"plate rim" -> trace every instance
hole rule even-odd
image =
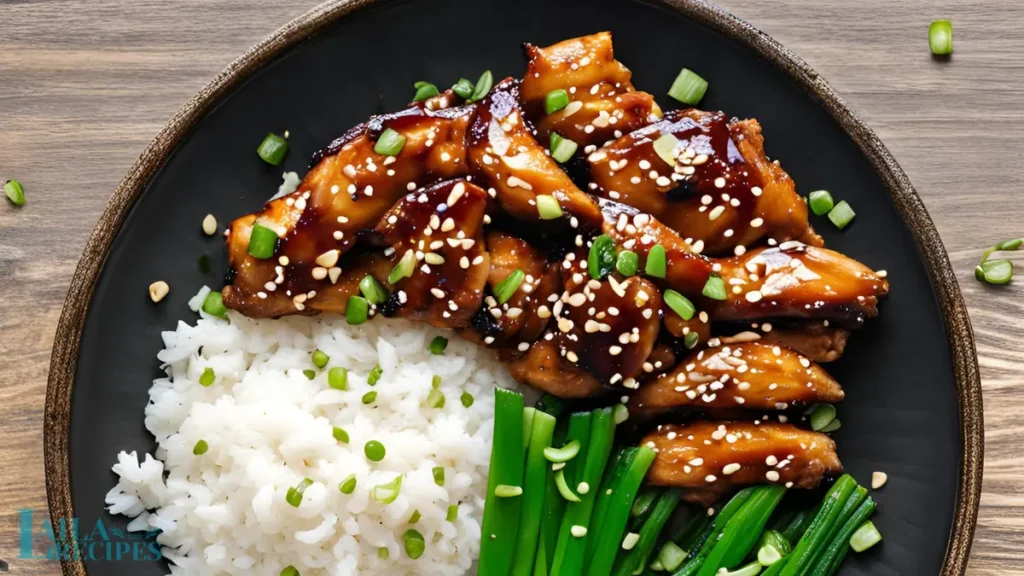
[[[961,576],[965,573],[976,525],[982,485],[984,443],[983,404],[980,376],[973,332],[959,285],[940,236],[910,180],[878,137],[805,61],[760,30],[707,0],[644,0],[691,19],[753,51],[787,75],[804,92],[816,98],[864,154],[885,184],[893,203],[913,235],[941,309],[955,377],[960,421],[960,469],[954,515],[940,576]],[[128,214],[149,183],[190,130],[228,94],[271,61],[350,13],[383,0],[328,0],[286,24],[239,57],[191,99],[165,125],[115,189],[85,247],[70,284],[55,335],[46,392],[44,418],[44,462],[47,499],[51,518],[70,522],[74,515],[70,486],[69,447],[72,397],[81,337],[93,294],[107,255]],[[88,576],[83,560],[61,559],[63,576]]]

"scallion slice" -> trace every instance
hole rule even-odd
[[[552,157],[561,164],[569,161],[578,149],[578,144],[572,140],[553,132],[550,138],[550,152]]]
[[[438,389],[431,389],[429,393],[428,392],[427,403],[428,407],[438,409],[444,407],[446,400],[444,393]]]
[[[525,277],[525,273],[521,269],[516,269],[503,280],[495,287],[495,296],[499,304],[505,304],[518,289]]]
[[[332,427],[332,435],[336,440],[345,444],[348,444],[350,440],[348,433],[343,428],[337,427]]]
[[[431,387],[435,389],[439,388],[440,385],[442,381],[442,379],[440,375],[434,375],[432,378]]]
[[[216,377],[215,372],[212,368],[206,367],[203,371],[199,378],[199,384],[205,387],[208,387],[214,383]]]
[[[428,82],[422,81],[418,81],[413,85],[416,91],[413,100],[415,102],[419,102],[430,98],[439,94],[439,92],[436,86]]]
[[[841,427],[841,422],[839,418],[834,418],[830,423],[819,431],[825,433],[830,433],[839,430]]]
[[[667,271],[667,253],[665,248],[661,244],[656,244],[649,250],[645,270],[646,275],[658,278],[665,278]]]
[[[20,182],[16,180],[7,180],[4,185],[4,192],[9,201],[16,206],[20,207],[25,204],[25,197],[24,190]]]
[[[437,466],[432,468],[432,474],[435,484],[443,487],[445,483],[445,468],[441,466]]]
[[[475,400],[472,394],[468,392],[463,391],[460,397],[460,401],[464,407],[468,408],[472,406]]]
[[[765,567],[770,566],[782,559],[781,553],[777,550],[775,546],[765,545],[760,548],[757,553],[757,559],[760,564]]]
[[[929,27],[929,44],[932,54],[942,56],[951,54],[953,50],[952,26],[950,20],[934,20]]]
[[[687,349],[692,349],[698,344],[699,340],[699,335],[695,332],[691,331],[684,336],[684,344]]]
[[[472,93],[470,97],[470,101],[473,102],[481,100],[489,93],[493,85],[493,76],[491,70],[486,70],[480,77],[475,85]]]
[[[193,454],[199,456],[197,455],[202,455],[207,452],[209,447],[208,443],[204,440],[200,439],[194,446],[193,450]]]
[[[682,549],[669,539],[662,547],[658,554],[657,559],[662,565],[665,571],[674,572],[683,562],[687,556],[687,552]]]
[[[293,566],[289,565],[280,571],[280,576],[300,576],[300,572]]]
[[[399,281],[412,275],[414,270],[416,260],[414,250],[408,249],[390,273],[387,282],[393,286]]]
[[[202,310],[208,314],[218,317],[225,317],[228,309],[224,306],[221,292],[212,291],[207,294],[202,306]]]
[[[859,553],[868,549],[882,540],[882,536],[872,521],[867,521],[858,528],[850,538],[850,545],[853,550]]]
[[[535,200],[537,205],[539,215],[542,220],[548,220],[560,218],[564,213],[558,201],[554,196],[548,195],[537,195]]]
[[[450,522],[454,522],[458,516],[459,504],[452,504],[448,506],[446,516],[446,521]]]
[[[316,371],[311,369],[307,369],[302,371],[303,375],[309,380],[313,380],[316,376]]]
[[[422,516],[418,509],[417,509],[415,510],[414,510],[408,521],[408,524],[414,524],[418,522],[421,518]]]
[[[273,257],[279,238],[276,232],[270,228],[255,222],[251,230],[248,248],[248,253],[253,257],[259,259],[268,259]]]
[[[315,349],[311,356],[311,360],[314,365],[315,366],[320,369],[325,368],[329,361],[329,356],[321,350]]]
[[[293,507],[299,507],[303,499],[303,494],[306,489],[314,483],[312,479],[308,478],[304,478],[297,486],[288,488],[286,495],[286,502]]]
[[[375,153],[387,156],[397,156],[403,148],[407,140],[405,136],[390,128],[387,128],[382,132],[374,146]]]
[[[408,529],[403,535],[404,547],[407,554],[411,559],[418,559],[425,552],[425,540],[421,533],[413,529]]]
[[[659,157],[670,166],[674,167],[676,163],[676,157],[675,150],[678,144],[678,140],[672,133],[664,133],[653,143],[653,148]]]
[[[367,275],[360,281],[359,286],[360,291],[369,303],[375,305],[381,304],[388,298],[388,293],[378,281],[371,275]]]
[[[845,201],[841,201],[828,212],[828,218],[832,221],[835,226],[841,230],[845,228],[852,220],[855,216],[855,213],[850,205]]]
[[[386,450],[383,444],[376,440],[369,440],[364,446],[364,454],[370,461],[379,462],[385,458],[386,454]]]
[[[465,78],[460,78],[456,84],[452,86],[452,90],[455,94],[464,99],[469,99],[472,95],[474,87],[473,83],[469,80]]]
[[[357,325],[366,322],[369,316],[369,302],[363,297],[353,295],[348,298],[345,315],[347,323],[351,325]]]
[[[673,83],[668,93],[669,96],[687,105],[695,105],[699,103],[705,94],[708,87],[708,82],[695,73],[688,69],[683,68]]]
[[[494,492],[495,496],[502,498],[509,498],[521,496],[523,494],[523,490],[521,486],[499,485],[495,487]]]
[[[288,151],[288,145],[286,139],[270,132],[264,139],[258,147],[257,152],[261,159],[274,166],[280,165]]]
[[[382,375],[383,370],[379,364],[373,367],[370,373],[367,378],[367,383],[371,386],[375,386],[379,381]]]
[[[403,476],[398,474],[395,479],[388,483],[374,486],[371,491],[372,497],[378,502],[384,504],[390,504],[398,497],[401,488]]]
[[[1002,259],[986,261],[976,267],[975,274],[977,279],[993,285],[998,285],[1007,284],[1012,279],[1013,271],[1012,261]]]
[[[622,404],[617,404],[613,410],[613,419],[616,425],[622,424],[624,422],[629,419],[629,411],[626,405]]]
[[[614,244],[610,236],[602,234],[598,236],[593,240],[588,256],[588,264],[587,268],[591,277],[597,280],[601,280],[611,272],[615,267],[616,259]]]
[[[348,373],[346,368],[342,367],[332,367],[328,372],[328,383],[329,387],[338,390],[347,390],[347,377]]]
[[[346,494],[352,494],[356,487],[357,483],[357,479],[355,475],[351,474],[344,479],[339,485],[339,489],[341,493]]]
[[[624,276],[632,276],[636,274],[638,268],[639,258],[636,253],[628,250],[624,250],[618,253],[615,267],[618,272]]]
[[[428,347],[431,354],[435,355],[439,355],[443,353],[447,347],[448,343],[448,339],[442,336],[437,336],[432,339]]]
[[[711,299],[722,301],[727,300],[727,294],[724,281],[721,277],[716,274],[712,274],[708,279],[702,291],[703,295]]]
[[[833,208],[835,203],[832,196],[828,190],[818,190],[811,192],[808,196],[808,204],[815,215],[822,216],[829,213]]]
[[[546,114],[551,114],[565,108],[569,103],[569,96],[565,89],[557,89],[548,93],[545,97],[545,110]]]
[[[378,393],[375,391],[369,391],[362,396],[361,402],[366,405],[371,404],[376,401],[377,395]]]
[[[379,559],[386,560],[389,558],[390,553],[387,547],[382,546],[377,548],[377,556]]]
[[[580,498],[574,493],[568,485],[564,475],[564,467],[555,473],[555,480],[556,486],[559,492],[564,499],[570,502],[580,502]]]
[[[836,411],[835,406],[825,403],[819,403],[812,406],[809,410],[809,418],[812,429],[816,431],[820,431],[827,427],[836,417]]]
[[[560,448],[548,447],[543,449],[543,454],[546,459],[551,462],[567,462],[573,458],[579,453],[581,445],[579,441],[574,439]]]
[[[696,312],[695,307],[690,300],[677,291],[670,289],[666,289],[663,295],[663,299],[666,304],[684,320],[690,320]]]

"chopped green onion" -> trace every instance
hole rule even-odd
[[[444,393],[438,389],[431,389],[429,393],[428,392],[427,403],[428,407],[438,409],[444,407],[446,400]]]
[[[203,371],[199,378],[199,384],[205,387],[207,387],[213,384],[216,377],[215,372],[211,367],[206,367]]]
[[[269,133],[264,139],[258,147],[257,152],[261,159],[274,166],[280,165],[288,151],[288,144],[285,138],[272,133]]]
[[[841,230],[845,228],[855,216],[855,212],[846,201],[840,201],[828,214],[828,218],[832,221],[835,226]]]
[[[432,468],[432,474],[435,484],[443,487],[445,483],[445,468],[441,466],[437,466]]]
[[[334,438],[338,441],[343,443],[348,444],[350,439],[349,434],[342,428],[334,426],[332,430],[332,434]]]
[[[771,545],[765,545],[760,548],[757,553],[757,557],[758,563],[765,567],[770,566],[782,559],[782,555],[776,547]]]
[[[1019,238],[1013,239],[1005,240],[997,244],[995,247],[996,250],[1005,251],[1014,251],[1019,249],[1022,244],[1024,244],[1024,239]]]
[[[379,462],[385,458],[386,450],[383,444],[376,440],[369,440],[364,447],[364,453],[367,458],[368,459],[374,462]]]
[[[611,272],[614,268],[616,260],[616,255],[613,241],[610,236],[603,234],[596,237],[592,242],[588,257],[588,264],[587,268],[591,277],[596,280],[601,280]]]
[[[664,544],[658,554],[657,560],[661,562],[664,570],[671,572],[675,571],[683,562],[687,556],[687,552],[682,549],[676,544],[670,540]]]
[[[495,296],[499,304],[505,304],[518,289],[525,277],[525,273],[521,269],[516,269],[511,273],[495,287]]]
[[[16,180],[9,180],[5,182],[4,187],[5,194],[9,201],[16,206],[23,206],[25,203],[25,197],[24,190],[20,182]]]
[[[383,303],[388,298],[388,293],[372,275],[367,275],[360,281],[359,286],[360,291],[363,295],[369,304],[378,305]]]
[[[382,546],[377,548],[377,556],[379,559],[386,560],[389,558],[389,551],[387,547]]]
[[[546,95],[544,104],[546,114],[551,114],[565,108],[569,103],[569,96],[565,89],[557,89],[550,92]]]
[[[316,372],[311,369],[307,369],[302,371],[303,375],[309,380],[313,380],[316,376]]]
[[[760,563],[756,561],[732,571],[725,570],[717,573],[722,576],[755,576],[760,573],[762,567]]]
[[[401,488],[403,476],[398,474],[394,480],[388,483],[374,486],[371,491],[372,497],[378,502],[384,504],[390,504],[398,497]]]
[[[539,215],[542,220],[548,220],[560,218],[563,214],[562,208],[555,197],[550,195],[537,195],[535,200],[537,205]]]
[[[383,370],[379,365],[375,365],[373,369],[371,369],[370,373],[367,378],[367,382],[369,386],[375,386],[379,381],[382,375]]]
[[[419,102],[430,98],[439,94],[439,92],[436,86],[430,83],[423,81],[418,81],[413,85],[416,91],[413,100],[415,102]]]
[[[418,522],[421,518],[421,513],[420,513],[418,509],[414,510],[408,521],[408,524],[414,524]]]
[[[347,369],[343,367],[332,367],[328,372],[328,384],[330,388],[341,390],[347,390]]]
[[[781,532],[774,530],[766,530],[762,535],[759,543],[760,547],[768,546],[776,549],[777,552],[782,556],[788,555],[792,550],[791,544]]]
[[[495,487],[494,494],[500,498],[509,498],[521,496],[523,492],[523,488],[519,486],[499,485]]]
[[[663,295],[663,299],[666,304],[684,320],[690,320],[694,315],[696,311],[694,306],[691,301],[677,291],[668,288]]]
[[[276,232],[270,228],[257,223],[252,226],[248,247],[248,253],[253,257],[259,259],[268,259],[273,257],[279,238]]]
[[[829,213],[834,207],[834,201],[832,196],[828,190],[818,190],[811,192],[808,196],[808,204],[815,215],[822,216]]]
[[[639,258],[636,253],[628,250],[622,250],[617,257],[615,267],[618,272],[624,276],[632,276],[636,274],[638,267]]]
[[[280,576],[300,576],[299,571],[293,566],[289,565],[280,571]]]
[[[626,421],[629,417],[629,411],[627,407],[623,404],[617,404],[613,410],[613,418],[616,425],[621,424]]]
[[[480,77],[475,85],[469,100],[473,102],[481,100],[486,96],[491,89],[493,84],[493,76],[491,70],[486,70]]]
[[[724,282],[722,278],[716,274],[712,274],[708,279],[702,291],[703,295],[711,299],[723,301],[727,299],[727,295]]]
[[[439,355],[443,353],[447,347],[448,343],[448,339],[442,336],[438,336],[433,338],[429,344],[429,351],[434,355]]]
[[[357,483],[357,479],[355,475],[351,474],[344,479],[339,485],[339,489],[341,493],[348,495],[353,493],[356,487]]]
[[[386,128],[381,134],[374,146],[375,153],[387,156],[397,156],[403,148],[407,140],[405,136],[390,128]]]
[[[581,445],[578,440],[573,440],[560,448],[548,447],[543,450],[544,457],[551,462],[567,462],[576,456],[580,452]]]
[[[986,261],[975,268],[975,275],[978,280],[995,285],[1000,285],[1008,283],[1012,279],[1013,269],[1012,263],[1008,260],[1003,259],[999,260]]]
[[[645,268],[645,273],[649,276],[660,278],[665,278],[667,271],[667,253],[665,247],[659,244],[655,244],[649,251]]]
[[[353,295],[349,297],[346,308],[345,315],[347,323],[351,325],[358,325],[366,322],[369,316],[369,302],[363,297]]]
[[[464,407],[468,408],[472,406],[475,400],[472,394],[466,391],[463,391],[460,398],[461,402]]]
[[[856,530],[850,539],[850,545],[852,549],[859,553],[864,551],[873,546],[882,540],[882,536],[872,521],[867,521]]]
[[[373,403],[377,397],[377,391],[371,391],[364,394],[361,399],[362,403],[366,405]]]
[[[698,104],[705,94],[708,87],[708,82],[695,73],[688,69],[683,68],[671,86],[668,92],[669,96],[681,102],[692,106]]]
[[[699,340],[699,336],[696,332],[692,331],[685,335],[684,340],[684,344],[687,349],[693,349],[697,344]]]
[[[564,499],[570,502],[580,502],[580,498],[574,493],[568,485],[564,473],[564,469],[559,469],[555,474],[555,480],[556,486],[559,492]]]
[[[409,248],[389,274],[388,283],[393,286],[399,281],[412,275],[415,267],[415,253]]]
[[[578,149],[578,144],[572,140],[553,132],[550,138],[550,151],[552,158],[561,163],[565,163],[569,161]]]
[[[836,418],[830,422],[830,423],[820,430],[820,432],[827,433],[833,432],[841,428],[841,423],[840,419]]]
[[[650,571],[658,572],[665,571],[665,569],[660,560],[661,559],[656,559],[649,565]],[[643,567],[641,562],[641,564],[633,574],[642,574]]]
[[[286,502],[293,507],[299,507],[303,499],[303,494],[306,488],[313,484],[313,480],[309,478],[304,478],[297,486],[288,488],[286,495]]]
[[[674,167],[676,163],[676,159],[675,150],[678,144],[678,140],[672,133],[665,133],[653,142],[653,148],[659,157],[670,166]]]
[[[202,306],[202,310],[208,314],[218,317],[225,317],[228,309],[224,306],[221,292],[212,291],[207,294]]]
[[[459,506],[458,504],[453,504],[448,506],[446,516],[446,521],[450,522],[454,522],[456,519],[458,514]]]
[[[435,389],[439,388],[440,384],[441,384],[442,380],[440,375],[434,375],[432,378],[431,387]]]
[[[200,439],[194,446],[193,450],[193,454],[198,456],[206,453],[209,447],[208,443],[204,440]]]
[[[953,50],[952,25],[950,20],[934,20],[929,27],[929,46],[933,54],[942,56],[951,54]]]
[[[328,364],[329,360],[329,356],[321,350],[317,349],[312,353],[311,358],[312,362],[317,368],[322,369]]]
[[[816,403],[808,410],[810,423],[813,430],[820,431],[830,424],[836,418],[836,410],[834,405],[823,403]]]
[[[408,529],[403,535],[404,546],[407,554],[411,559],[418,559],[425,552],[425,541],[423,536],[417,531],[413,529]]]
[[[452,86],[452,90],[455,94],[464,99],[469,99],[472,95],[474,87],[473,83],[469,80],[465,78],[460,78],[456,84]]]

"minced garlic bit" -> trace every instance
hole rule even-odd
[[[874,471],[872,475],[871,485],[872,489],[877,490],[883,487],[887,482],[888,477],[886,473],[879,471]]]
[[[152,283],[149,287],[149,293],[151,300],[156,303],[160,302],[169,292],[169,285],[163,280]]]
[[[209,236],[216,234],[217,228],[217,221],[215,217],[211,214],[207,214],[202,222],[202,228],[204,233]]]

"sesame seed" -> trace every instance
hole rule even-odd
[[[705,481],[708,483],[712,483],[716,481],[717,480],[716,476],[710,474],[705,477]]]
[[[774,470],[770,470],[765,475],[767,480],[771,482],[776,482],[779,480],[780,476],[778,472]]]
[[[724,475],[730,475],[741,469],[741,465],[737,463],[730,463],[725,466],[722,471]]]
[[[720,217],[725,211],[725,207],[720,205],[716,207],[709,212],[709,220],[713,221]]]

